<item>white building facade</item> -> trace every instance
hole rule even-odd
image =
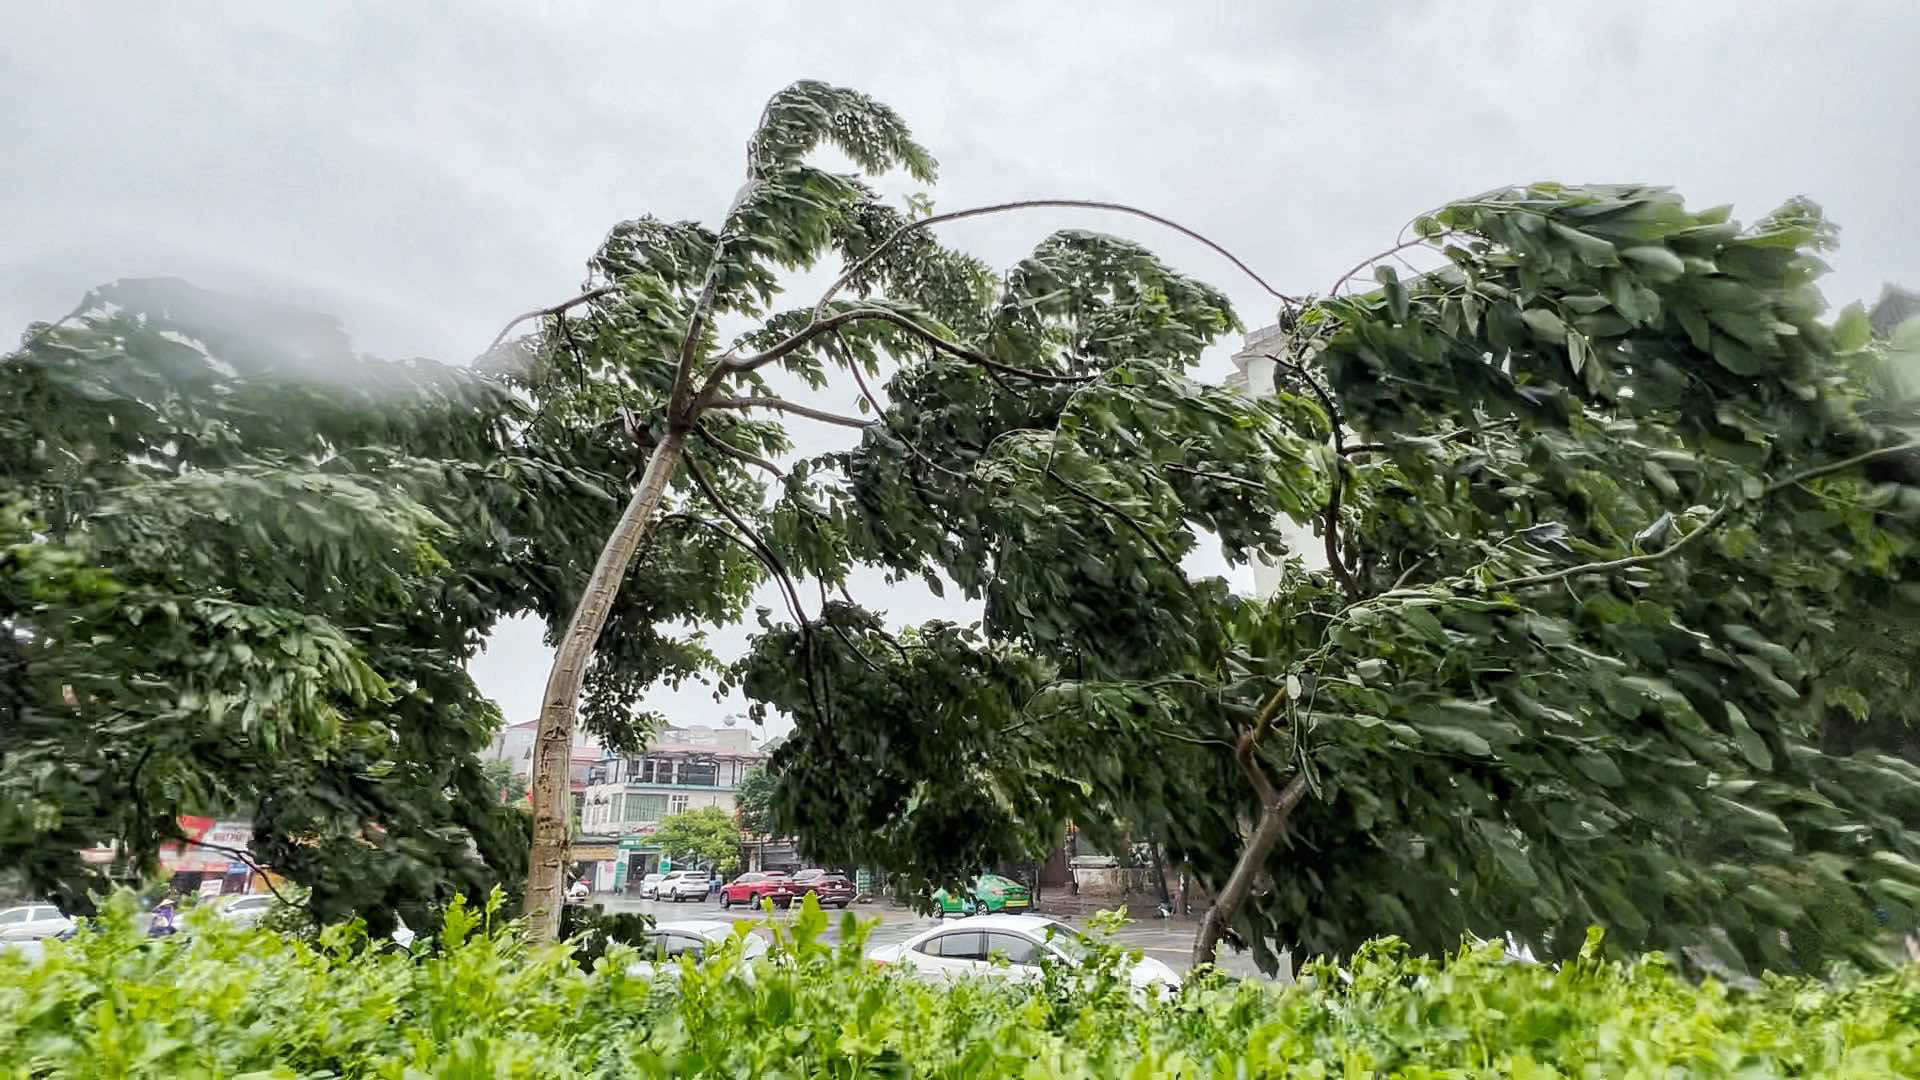
[[[1252,330],[1232,359],[1237,371],[1227,379],[1227,384],[1250,396],[1270,396],[1273,392],[1276,365],[1271,356],[1284,354],[1287,344],[1285,333],[1279,325]],[[1307,569],[1326,569],[1327,561],[1319,539],[1310,527],[1282,521],[1290,547]],[[1278,587],[1281,576],[1280,567],[1255,553],[1252,562],[1256,594],[1263,598],[1270,596]]]

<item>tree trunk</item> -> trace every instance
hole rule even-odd
[[[530,942],[550,942],[558,936],[566,851],[569,843],[571,746],[576,726],[577,702],[586,670],[619,588],[639,547],[649,533],[668,484],[681,459],[686,433],[670,429],[653,451],[640,482],[617,525],[604,546],[555,655],[545,688],[535,741],[531,795],[534,821],[524,909]]]
[[[1196,934],[1191,960],[1194,966],[1213,962],[1215,950],[1233,915],[1251,892],[1270,852],[1284,833],[1292,810],[1307,790],[1304,776],[1297,775],[1275,796],[1249,755],[1242,760],[1258,778],[1256,788],[1267,794],[1261,815],[1226,884],[1214,898]]]

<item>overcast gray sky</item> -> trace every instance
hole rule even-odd
[[[1913,197],[1920,172],[1920,5],[1909,3],[1354,4],[720,3],[195,4],[146,2],[10,5],[0,57],[0,334],[67,312],[88,287],[121,276],[175,274],[211,287],[291,299],[340,315],[364,351],[461,361],[482,347],[510,314],[568,296],[607,226],[643,212],[713,221],[741,182],[743,142],[767,94],[798,77],[855,85],[896,106],[943,163],[938,208],[1047,195],[1116,199],[1152,207],[1223,241],[1286,292],[1320,291],[1358,257],[1383,247],[1410,216],[1459,195],[1530,180],[1671,183],[1700,205],[1730,202],[1749,220],[1796,193],[1814,196],[1845,229],[1827,294],[1837,303],[1875,296],[1884,280],[1920,281]],[[1004,266],[1058,225],[1093,225],[1150,242],[1175,263],[1228,289],[1251,326],[1272,314],[1261,293],[1200,247],[1127,220],[1039,213],[954,224],[942,235]],[[514,720],[532,718],[548,659],[536,626],[502,632],[473,671]],[[736,708],[694,689],[654,699],[680,722],[704,722]],[[901,617],[956,609],[904,592],[873,598]]]

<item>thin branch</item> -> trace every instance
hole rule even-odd
[[[785,473],[773,462],[727,443],[711,433],[702,425],[697,424],[693,429],[696,436],[708,445],[721,453],[747,464],[762,468],[778,478],[785,478]]]
[[[1327,413],[1335,459],[1331,475],[1328,501],[1323,511],[1323,544],[1330,571],[1346,596],[1352,600],[1360,594],[1357,585],[1341,557],[1338,534],[1344,479],[1340,459],[1345,453],[1342,416],[1329,391],[1323,388],[1303,365],[1271,354],[1264,354],[1277,366],[1291,373],[1302,382],[1317,396]]]
[[[1147,543],[1161,560],[1178,573],[1180,569],[1179,563],[1140,522],[1117,506],[1067,479],[1048,466],[1044,474],[1059,483],[1070,492],[1092,505],[1122,520]]]
[[[1163,468],[1173,471],[1247,487],[1262,491],[1266,491],[1266,485],[1256,481],[1224,473],[1200,469],[1175,463],[1166,463]]]
[[[1254,728],[1249,734],[1249,747],[1258,743],[1270,727],[1287,698],[1287,687],[1283,684],[1270,693],[1257,716]]]
[[[826,583],[823,579],[817,579],[820,598],[820,618],[840,639],[850,652],[858,658],[868,669],[876,674],[882,674],[882,669],[859,648],[855,644],[842,628],[830,618],[827,608],[828,602]]]
[[[1430,561],[1431,556],[1423,556],[1405,569],[1396,579],[1388,591],[1391,592],[1402,588],[1411,577],[1424,565]]]
[[[923,451],[902,432],[887,415],[883,406],[868,384],[859,364],[847,356],[846,365],[863,397],[875,411],[880,423],[917,459],[938,472],[944,473],[963,482],[971,482],[972,477],[937,461]]]
[[[816,668],[811,622],[807,619],[792,578],[775,552],[759,538],[749,524],[720,496],[703,469],[691,457],[686,462],[689,474],[709,502],[745,537],[750,548],[774,576],[794,614],[806,653],[804,671],[810,704],[817,718],[828,719],[821,705],[814,678]]]
[[[1271,360],[1279,367],[1291,373],[1316,396],[1327,413],[1331,434],[1331,439],[1336,453],[1345,453],[1345,448],[1341,414],[1329,391],[1322,387],[1303,364],[1271,354],[1263,354],[1265,358]]]
[[[481,355],[484,356],[498,346],[515,327],[528,320],[559,315],[576,306],[621,291],[618,285],[593,289],[560,303],[526,312],[511,319],[501,330]]]
[[[1299,304],[1299,300],[1276,290],[1229,250],[1196,231],[1156,214],[1125,204],[1101,201],[1060,199],[1034,199],[988,205],[926,217],[901,226],[838,278],[821,297],[814,309],[813,320],[817,322],[828,302],[842,289],[906,234],[941,223],[1005,212],[1041,208],[1095,209],[1130,214],[1169,228],[1198,242],[1226,258],[1270,295],[1289,304]]]
[[[1070,384],[1091,382],[1097,375],[1060,375],[1023,368],[997,361],[974,349],[949,341],[900,313],[878,308],[853,308],[813,322],[762,352],[752,356],[738,357],[725,361],[716,372],[744,373],[753,371],[788,355],[822,335],[850,323],[866,320],[884,321],[899,326],[935,349],[998,373],[1043,383]]]
[[[1369,443],[1349,444],[1344,451],[1346,455],[1389,452],[1401,446],[1425,443],[1444,444],[1488,431],[1516,425],[1520,417],[1507,417],[1473,427],[1458,428],[1433,437],[1412,437],[1401,439],[1394,443]]]
[[[821,410],[773,396],[756,395],[748,397],[716,397],[708,402],[709,407],[723,409],[745,409],[762,408],[787,412],[832,424],[863,430],[875,422]]]
[[[1576,577],[1644,566],[1666,558],[1689,546],[1724,523],[1736,507],[1735,502],[1725,503],[1697,528],[1655,552],[1610,560],[1583,564],[1551,572],[1496,581],[1486,587],[1487,591],[1507,590],[1548,584]],[[1874,460],[1920,449],[1920,438],[1893,446],[1878,448],[1795,474],[1767,486],[1756,499],[1746,500],[1747,504],[1760,501],[1812,479],[1849,469]]]
[[[279,892],[272,882],[271,875],[252,858],[251,854],[243,850],[193,839],[182,836],[181,839],[192,845],[224,853],[244,863],[260,875],[270,891],[280,902],[289,906],[299,906]]]
[[[1414,247],[1427,245],[1439,236],[1429,236],[1416,238],[1396,245],[1362,260],[1334,281],[1326,295],[1331,298],[1337,295],[1339,289],[1358,273],[1377,262],[1396,255],[1401,251]]]

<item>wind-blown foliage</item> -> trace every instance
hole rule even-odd
[[[356,356],[331,320],[153,279],[103,286],[60,324],[34,327],[0,370],[0,624],[8,628],[0,685],[0,862],[26,867],[33,885],[84,911],[101,872],[80,860],[80,849],[114,842],[137,872],[178,832],[177,814],[251,817],[256,858],[309,887],[316,914],[431,925],[431,905],[519,880],[526,862],[526,816],[503,804],[476,757],[502,718],[467,677],[465,664],[501,617],[524,612],[554,618],[571,606],[597,533],[609,527],[627,467],[623,439],[569,426],[583,407],[570,399],[538,414],[497,378],[422,361],[387,363]],[[621,611],[726,614],[728,562],[677,533],[663,537]],[[648,677],[687,670],[707,659],[656,635]]]
[[[943,647],[893,641],[869,621],[830,612],[812,632],[766,634],[742,668],[748,693],[798,719],[776,758],[781,819],[831,861],[881,863],[931,888],[992,860],[1035,855],[1063,823],[1147,822],[1222,900],[1216,915],[1265,962],[1279,946],[1338,954],[1383,931],[1435,952],[1466,932],[1518,935],[1546,955],[1571,956],[1588,924],[1606,924],[1612,949],[1718,947],[1734,963],[1787,967],[1877,957],[1869,938],[1888,921],[1912,926],[1920,886],[1909,822],[1920,805],[1920,770],[1891,756],[1823,753],[1820,698],[1850,689],[1815,675],[1835,627],[1866,611],[1903,611],[1912,585],[1912,412],[1868,403],[1865,319],[1856,309],[1828,324],[1814,280],[1833,231],[1803,200],[1746,229],[1660,189],[1538,187],[1467,199],[1418,222],[1416,240],[1447,263],[1409,282],[1383,266],[1374,292],[1288,308],[1275,397],[1253,403],[1193,384],[1179,373],[1232,318],[1179,288],[1076,291],[1070,271],[1010,276],[1000,306],[1047,329],[961,341],[1008,365],[1092,379],[1053,391],[1004,386],[979,367],[914,363],[888,382],[885,436],[790,472],[781,534],[800,551],[814,507],[826,506],[855,558],[954,582],[987,605],[977,640]],[[1276,516],[1332,532],[1328,571],[1291,562],[1278,596],[1253,605],[1180,568],[1205,528],[1243,553],[1285,554]],[[1114,296],[1153,296],[1151,331],[1114,328]],[[1782,941],[1838,941],[1815,957]],[[956,687],[949,705],[921,687]]]

